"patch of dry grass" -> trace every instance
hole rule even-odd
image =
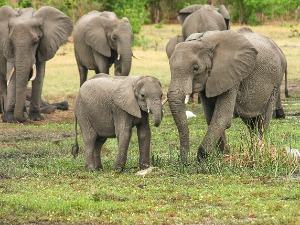
[[[171,25],[163,25],[162,28],[158,28],[154,25],[147,25],[143,26],[140,34],[135,36],[138,38],[144,38],[146,41],[145,46],[141,47],[134,47],[133,51],[135,55],[141,58],[141,60],[133,59],[132,66],[131,75],[155,76],[161,81],[165,93],[170,81],[170,72],[168,60],[165,51],[165,47],[169,39],[181,33],[181,28],[179,24],[173,24]],[[43,96],[50,100],[64,100],[77,94],[79,87],[79,75],[73,49],[73,43],[68,43],[60,48],[56,56],[47,63],[46,74],[43,91]],[[269,25],[250,27],[253,31],[266,35],[271,38],[281,47],[287,58],[288,62],[288,75],[290,80],[294,80],[299,79],[300,67],[300,37],[288,37],[292,34],[290,24],[272,24]],[[236,31],[242,26],[236,25],[232,25],[232,29]],[[293,29],[300,29],[300,25],[294,25]],[[89,77],[93,75],[93,71],[89,71]],[[113,73],[113,68],[111,68],[111,73]]]

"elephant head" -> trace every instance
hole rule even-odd
[[[138,118],[142,118],[141,110],[145,112],[153,114],[153,119],[155,127],[159,126],[162,120],[163,113],[162,106],[162,89],[159,80],[153,77],[149,77],[126,77],[119,85],[114,92],[113,99],[114,103],[119,107],[128,113]]]
[[[176,46],[175,50],[170,59],[171,80],[168,92],[169,105],[179,133],[180,141],[180,151],[182,160],[186,160],[187,153],[189,152],[189,133],[187,119],[185,113],[185,96],[194,93],[202,92],[208,99],[220,95],[238,84],[245,78],[249,76],[255,65],[257,51],[249,41],[242,35],[230,30],[228,31],[210,31],[203,34],[195,34],[184,42],[180,43]]]
[[[101,13],[97,12],[99,16],[93,16],[89,22],[86,26],[85,33],[85,39],[86,43],[99,53],[107,57],[110,57],[117,53],[118,64],[122,66],[116,69],[115,74],[116,75],[128,76],[131,68],[132,56],[132,50],[131,46],[133,41],[134,36],[128,19],[126,18],[119,19],[115,18],[113,19],[111,15],[109,16],[104,12]]]
[[[0,7],[1,23],[1,29],[0,33],[2,51],[7,61],[7,82],[12,81],[12,84],[7,89],[15,89],[14,98],[9,104],[15,104],[14,109],[14,117],[18,122],[23,122],[27,119],[23,116],[23,112],[26,96],[26,90],[29,79],[34,80],[37,76],[41,76],[36,82],[35,86],[42,86],[43,77],[44,77],[45,62],[53,57],[58,49],[62,44],[66,43],[68,38],[72,31],[72,22],[65,14],[54,8],[47,6],[42,7],[36,11],[30,8],[15,10],[8,6]]]

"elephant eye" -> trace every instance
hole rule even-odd
[[[113,41],[116,41],[117,38],[116,35],[112,35],[111,38]]]
[[[196,73],[198,72],[200,68],[198,64],[197,64],[193,66],[193,72]]]
[[[143,93],[140,94],[141,99],[145,99],[146,95]]]

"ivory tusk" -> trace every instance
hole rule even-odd
[[[167,97],[162,101],[162,105],[166,104],[168,102],[168,98]]]
[[[150,113],[150,109],[148,109],[148,115]]]
[[[33,64],[32,69],[33,70],[31,79],[29,80],[31,81],[35,80],[36,76],[36,64]]]
[[[186,95],[185,99],[185,103],[186,105],[189,101],[189,95]]]
[[[118,56],[117,60],[120,60],[120,54],[118,54]]]
[[[11,81],[13,76],[15,73],[15,68],[14,66],[8,78],[7,83],[7,87]]]
[[[132,56],[137,59],[140,60],[141,58],[133,54]]]

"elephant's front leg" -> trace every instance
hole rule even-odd
[[[139,146],[139,152],[140,156],[139,161],[140,165],[140,169],[145,169],[149,167],[150,165],[150,148],[151,134],[150,127],[147,118],[147,121],[144,123],[137,125],[137,131]]]
[[[129,144],[132,134],[132,126],[130,122],[128,121],[123,121],[117,124],[116,134],[118,141],[118,149],[117,156],[114,167],[115,170],[123,170],[125,167],[126,162],[127,158],[127,153]],[[126,120],[125,117],[124,120]]]
[[[208,130],[206,134],[204,139],[200,145],[198,150],[198,154],[197,156],[199,162],[208,154],[212,154],[213,150],[218,143],[225,146],[219,146],[224,148],[223,151],[227,151],[227,146],[225,134],[225,130],[229,128],[231,125],[237,93],[237,87],[235,87],[217,97],[214,105],[214,109],[208,126]],[[208,116],[205,111],[206,117],[210,117],[210,113]],[[206,102],[202,104],[208,104]]]
[[[7,63],[7,71],[6,78],[4,81],[5,83],[3,84],[7,87],[4,87],[3,92],[5,94],[7,95],[7,100],[4,107],[5,110],[3,115],[2,117],[2,121],[5,122],[9,123],[12,122],[16,122],[16,121],[14,117],[14,111],[16,99],[16,78],[14,70],[14,65],[11,63]],[[7,92],[5,93],[4,92],[5,90]]]
[[[34,121],[39,121],[44,119],[40,112],[40,103],[44,78],[45,72],[45,62],[39,63],[41,62],[37,62],[36,65],[36,69],[37,69],[36,73],[36,77],[32,82],[32,92],[29,110],[29,119],[33,120]]]

